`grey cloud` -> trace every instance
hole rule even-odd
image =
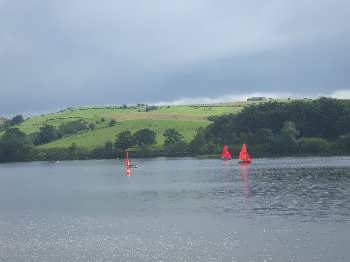
[[[301,93],[323,92],[327,90],[348,89],[350,60],[347,50],[350,41],[348,25],[350,14],[349,2],[344,0],[266,1],[257,0],[239,1],[180,0],[174,1],[148,0],[123,1],[61,0],[44,1],[38,0],[0,0],[0,115],[5,113],[47,110],[61,107],[90,104],[114,104],[175,100],[182,97],[215,96],[236,93],[263,92],[283,92],[292,90]]]

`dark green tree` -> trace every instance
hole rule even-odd
[[[130,131],[122,131],[117,135],[116,144],[117,151],[119,152],[123,151],[128,148],[134,145],[133,137]]]
[[[75,142],[73,142],[68,148],[69,151],[74,152],[78,149],[78,148]]]
[[[147,112],[155,110],[159,109],[158,108],[157,106],[152,106],[146,105],[145,110]]]
[[[185,153],[187,149],[187,144],[185,143],[183,135],[179,133],[176,129],[168,129],[164,131],[163,136],[165,136],[164,147],[165,152],[169,155],[180,155]]]
[[[17,128],[8,128],[0,139],[0,162],[20,161],[24,161],[28,159],[30,155],[32,148],[32,144],[27,138],[25,134]]]
[[[114,154],[115,152],[113,143],[111,141],[107,141],[104,146],[104,158],[110,158],[114,157]]]
[[[281,130],[281,135],[287,139],[285,140],[291,140],[292,142],[296,142],[297,137],[299,136],[299,132],[296,127],[295,123],[294,123],[291,121],[285,121]]]
[[[315,101],[315,108],[317,113],[315,118],[311,120],[315,120],[310,123],[311,126],[317,126],[316,134],[311,135],[314,136],[318,136],[324,138],[334,138],[338,136],[340,131],[343,135],[345,130],[340,130],[338,124],[342,119],[346,118],[347,113],[346,109],[340,100],[328,98],[321,98]]]
[[[96,129],[96,124],[95,123],[91,123],[88,125],[89,129],[93,130]]]
[[[67,152],[69,160],[70,159],[79,159],[81,158],[80,149],[76,144],[74,141],[68,148],[68,152]]]
[[[17,115],[11,119],[11,125],[15,125],[20,124],[25,121],[24,120],[24,119],[22,115]]]
[[[116,120],[112,119],[111,121],[110,119],[109,126],[110,127],[111,127],[115,125],[116,124]]]
[[[165,136],[164,146],[166,146],[171,144],[175,144],[183,141],[184,138],[182,134],[180,134],[177,130],[172,128],[173,129],[166,129],[163,134],[163,136]]]
[[[255,143],[260,144],[264,144],[266,145],[271,144],[271,143],[273,139],[274,135],[271,129],[261,128],[263,129],[259,129],[258,131],[255,135]]]
[[[81,119],[75,121],[73,121],[63,124],[60,126],[59,127],[59,131],[61,135],[65,135],[78,133],[78,132],[89,129],[89,125],[85,120]]]
[[[275,149],[276,154],[277,152],[289,155],[294,154],[296,153],[297,149],[297,136],[299,135],[299,131],[297,130],[295,125],[293,122],[289,121],[285,121],[282,128],[281,129],[280,133],[276,137],[273,142]]]
[[[206,131],[207,130],[203,128],[199,128],[195,136],[191,142],[190,141],[189,149],[192,153],[199,154],[205,154],[209,152],[210,151],[209,148],[210,147]]]
[[[320,138],[301,138],[299,142],[300,151],[303,153],[310,154],[326,154],[328,153],[330,148],[330,144],[326,139]]]
[[[58,131],[55,126],[49,125],[45,125],[42,127],[40,127],[40,131],[39,132],[34,140],[34,144],[37,145],[48,143],[61,137]]]
[[[350,131],[349,133],[341,136],[336,140],[336,150],[338,150],[342,153],[346,153],[349,154],[350,152]]]
[[[135,132],[133,136],[133,139],[136,145],[143,146],[147,146],[152,145],[156,143],[156,133],[152,130],[145,128],[146,129],[141,129]]]

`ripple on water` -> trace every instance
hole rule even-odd
[[[188,159],[167,160],[162,159],[144,160],[131,178],[123,177],[124,168],[113,161],[77,161],[52,165],[40,163],[0,166],[0,261],[254,261],[350,261],[350,252],[347,246],[350,233],[349,225],[350,209],[350,158],[312,158],[300,159],[294,158],[258,160],[245,169],[232,162],[225,166],[221,161]]]

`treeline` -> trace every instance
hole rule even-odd
[[[87,131],[97,129],[97,124],[105,122],[105,118],[101,118],[99,122],[94,123],[90,123],[82,119],[77,120],[68,122],[56,127],[52,125],[46,124],[44,126],[40,127],[39,132],[32,134],[33,145],[40,145],[48,143],[62,138],[62,137],[83,132],[87,132]],[[113,119],[110,119],[106,126],[110,127],[114,126],[117,122]]]
[[[163,133],[164,137],[164,142],[161,147],[157,147],[156,142],[156,133],[152,130],[146,128],[139,130],[132,134],[130,131],[124,131],[118,134],[115,141],[107,141],[104,146],[99,147],[92,149],[88,149],[80,147],[73,143],[67,148],[40,148],[36,147],[38,141],[49,141],[56,138],[59,129],[51,126],[43,126],[38,134],[26,136],[22,131],[15,127],[6,129],[0,140],[0,162],[27,161],[41,160],[40,161],[48,160],[50,161],[76,159],[104,159],[120,157],[124,157],[125,151],[128,148],[133,157],[143,157],[162,156],[166,155],[173,156],[188,154],[188,145],[184,140],[183,136],[175,129],[168,129]]]
[[[90,124],[82,119],[78,119],[80,120],[77,120],[65,123],[57,127],[52,125],[46,124],[44,126],[40,127],[39,132],[32,135],[33,139],[33,143],[34,145],[38,145],[45,144],[50,142],[61,138],[66,135],[69,135],[81,132],[86,130],[93,129],[97,126],[93,124],[94,123]]]
[[[0,162],[40,160],[93,159],[124,157],[124,152],[128,147],[131,157],[173,156],[177,156],[218,154],[222,149],[223,145],[228,144],[233,153],[237,154],[242,143],[248,143],[248,149],[254,157],[265,156],[318,155],[343,155],[350,154],[350,101],[322,98],[317,100],[307,101],[271,102],[257,104],[244,108],[240,113],[220,116],[211,118],[212,124],[205,128],[199,129],[193,140],[187,143],[181,133],[174,129],[168,129],[163,133],[164,141],[161,145],[156,141],[156,133],[152,130],[145,128],[132,133],[126,130],[116,135],[115,140],[106,142],[103,146],[92,149],[80,148],[74,143],[67,148],[55,148],[45,149],[36,147],[64,136],[86,131],[96,128],[95,124],[80,120],[65,123],[58,127],[47,125],[41,127],[38,133],[27,136],[13,125],[7,126],[0,140]],[[116,121],[110,120],[109,125],[114,125]]]
[[[179,133],[176,129],[168,129],[164,131],[163,135],[165,139],[163,144],[161,148],[156,148],[152,147],[156,144],[156,133],[152,130],[145,128],[137,131],[133,134],[129,131],[124,131],[118,134],[115,145],[117,156],[122,157],[126,149],[130,148],[134,156],[146,156],[161,155],[174,156],[185,155],[189,153],[188,146],[184,139],[183,135]]]
[[[339,100],[327,98],[322,98],[317,100],[305,101],[277,102],[271,102],[252,105],[243,109],[239,114],[233,114],[216,117],[213,122],[208,128],[200,130],[191,143],[191,150],[196,154],[202,154],[217,153],[223,144],[227,144],[238,153],[241,143],[247,143],[252,154],[256,156],[275,156],[298,155],[331,155],[350,154],[350,112],[349,101]]]
[[[24,119],[22,115],[17,115],[12,118],[13,119],[4,118],[0,118],[0,131],[14,126],[22,123],[23,121],[24,123]]]

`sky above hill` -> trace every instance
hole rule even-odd
[[[134,0],[130,1],[108,0],[46,0],[0,0],[0,115],[15,113],[40,112],[71,106],[111,104],[208,102],[243,98],[250,95],[265,95],[273,97],[316,97],[322,95],[350,98],[350,26],[350,0],[269,0],[240,0],[179,0],[175,1],[153,0]]]

